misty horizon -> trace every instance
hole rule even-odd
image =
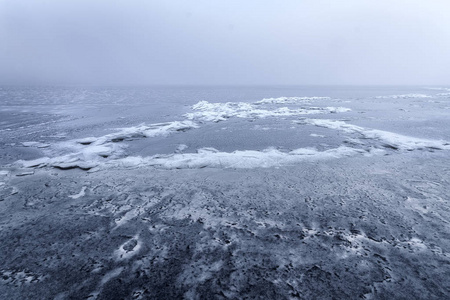
[[[220,1],[216,2],[198,1],[194,5],[180,1],[134,1],[126,3],[110,3],[106,1],[0,1],[0,85],[150,86],[158,85],[207,86],[234,86],[287,85],[291,86],[326,85],[367,86],[423,85],[432,86],[448,84],[447,71],[450,61],[450,21],[444,13],[450,9],[450,4],[444,0],[427,3],[419,1],[370,2],[352,0],[341,4],[330,1],[306,2],[287,1],[282,4],[269,1],[240,3],[236,1]]]

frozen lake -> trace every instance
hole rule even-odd
[[[88,88],[74,87],[34,88],[2,87],[0,92],[0,294],[5,298],[80,299],[173,299],[177,298],[220,299],[252,298],[275,299],[386,299],[401,298],[442,299],[450,297],[450,150],[450,87],[166,87]]]

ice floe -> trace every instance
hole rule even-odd
[[[305,107],[294,109],[283,107],[273,110],[262,109],[257,105],[251,103],[241,102],[211,103],[207,101],[201,101],[191,107],[192,109],[198,111],[196,112],[184,114],[186,118],[192,120],[208,121],[217,122],[226,120],[232,117],[245,118],[283,117],[290,116],[316,114],[334,113],[347,112],[351,110],[349,108],[339,107]]]
[[[450,149],[450,143],[443,140],[434,140],[417,138],[398,134],[386,131],[365,128],[347,123],[343,121],[323,119],[305,119],[295,122],[301,124],[307,124],[343,131],[349,133],[359,133],[366,139],[372,139],[381,141],[384,147],[400,150],[412,150],[428,148],[429,149]]]

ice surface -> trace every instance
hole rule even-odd
[[[86,169],[90,169],[95,167],[108,159],[112,159],[120,157],[124,152],[125,145],[119,142],[139,138],[147,138],[161,136],[166,136],[175,132],[182,132],[194,128],[198,128],[197,124],[188,120],[186,121],[179,121],[138,126],[118,129],[120,131],[99,137],[91,137],[56,143],[49,149],[47,153],[52,155],[52,157],[43,157],[38,159],[27,161],[21,160],[16,163],[26,168],[33,167],[42,167],[49,166],[64,169],[77,168]]]
[[[436,94],[419,88],[340,88],[336,89],[274,88],[268,92],[255,88],[202,89],[193,95],[188,88],[134,100],[135,89],[116,95],[116,90],[81,101],[80,110],[89,110],[92,120],[80,113],[77,120],[71,115],[57,123],[45,125],[38,117],[30,123],[30,115],[11,116],[12,131],[1,131],[0,159],[8,162],[0,168],[0,295],[7,299],[178,299],[187,298],[348,299],[359,298],[386,299],[448,299],[450,294],[450,238],[448,188],[450,184],[448,143],[450,130],[446,99],[431,98],[375,99],[376,95]],[[301,115],[283,116],[281,106],[289,114],[301,109],[327,108],[328,99],[286,99],[277,95],[330,95],[331,101],[347,102],[352,110],[340,115],[305,115],[309,118],[291,123]],[[219,117],[226,111],[226,122],[217,124],[193,118],[185,126],[167,121],[183,119],[182,114],[207,112],[216,109]],[[78,99],[71,96],[50,99],[51,89],[39,98],[53,105]],[[23,91],[7,104],[34,102],[35,94]],[[189,109],[201,99],[224,99],[232,104],[221,106],[207,102],[196,110]],[[45,155],[38,160],[24,161],[31,152]],[[91,167],[92,172],[57,169],[72,167]],[[35,102],[25,110],[48,108]],[[97,106],[89,106],[97,96],[103,99]],[[263,103],[248,102],[264,98],[275,97]],[[49,144],[47,148],[37,148],[37,143]],[[21,158],[22,164],[6,165]]]
[[[365,128],[347,123],[343,121],[323,119],[306,119],[296,122],[300,124],[308,124],[343,131],[349,133],[359,133],[366,139],[371,139],[378,140],[384,143],[385,146],[398,150],[414,150],[427,148],[430,149],[450,149],[450,143],[443,140],[434,140],[417,138],[398,134],[386,131]]]
[[[231,117],[246,118],[257,118],[280,117],[315,114],[338,113],[351,111],[351,109],[342,107],[305,107],[294,109],[283,107],[274,110],[262,109],[257,105],[251,103],[241,102],[213,103],[205,101],[201,101],[191,107],[193,110],[197,110],[199,112],[189,113],[185,114],[185,117],[191,120],[209,121],[216,122],[223,121]]]
[[[331,98],[329,97],[280,97],[276,98],[265,98],[259,101],[255,102],[255,104],[293,104],[310,103],[311,101],[318,100],[331,100]]]
[[[124,268],[125,267],[119,267],[117,268],[112,270],[105,274],[101,280],[101,281],[96,291],[89,293],[91,294],[87,297],[90,298],[97,299],[98,295],[101,293],[103,286],[116,277],[117,277],[123,272]]]
[[[26,168],[50,166],[63,169],[76,168],[96,170],[117,167],[133,168],[143,166],[151,166],[168,169],[203,168],[264,168],[291,165],[306,160],[328,159],[359,154],[369,155],[386,154],[374,145],[365,145],[364,140],[374,140],[381,143],[380,147],[399,150],[436,149],[450,149],[450,145],[447,141],[415,138],[386,131],[365,128],[349,124],[343,121],[323,119],[304,119],[295,123],[308,124],[342,131],[351,134],[358,134],[362,136],[358,139],[349,136],[348,142],[358,148],[352,148],[345,146],[322,151],[312,148],[301,148],[290,151],[281,151],[274,148],[269,148],[261,151],[251,150],[242,150],[231,152],[225,152],[210,148],[199,148],[196,153],[182,153],[188,146],[180,143],[174,154],[160,154],[148,157],[125,155],[126,144],[120,142],[141,138],[163,136],[193,128],[199,128],[198,124],[191,120],[219,122],[232,117],[245,118],[283,117],[300,115],[347,112],[351,109],[339,107],[312,107],[292,109],[286,107],[278,108],[273,110],[261,109],[261,105],[242,102],[212,103],[205,101],[200,101],[191,108],[199,112],[185,114],[189,120],[121,128],[116,132],[99,137],[91,137],[61,142],[53,145],[48,152],[51,156],[29,161],[19,161],[19,165]],[[304,101],[322,98],[318,97],[268,98],[258,104]],[[418,94],[394,95],[398,98],[421,97],[419,93]],[[312,133],[313,138],[325,136]],[[33,142],[27,145],[37,145]]]
[[[77,199],[84,196],[85,194],[86,186],[83,186],[81,190],[78,194],[72,195],[67,196],[73,199]]]
[[[264,168],[277,167],[291,165],[308,160],[319,160],[344,157],[364,153],[364,150],[342,146],[337,148],[323,151],[319,151],[311,148],[301,148],[286,152],[282,152],[274,148],[269,148],[262,151],[247,150],[230,152],[221,152],[213,148],[206,148],[198,149],[197,153],[175,154],[161,156],[161,155],[150,157],[128,157],[106,163],[103,167],[125,167],[152,166],[165,169],[195,169],[208,167],[209,168]]]
[[[378,96],[375,98],[380,99],[402,99],[419,98],[431,98],[432,96],[424,94],[402,94],[398,95],[394,95]]]
[[[45,148],[50,146],[50,144],[38,142],[22,142],[22,145],[26,147],[30,147]]]
[[[21,160],[17,163],[25,168],[50,166],[63,169],[80,168],[85,170],[114,165],[113,160],[121,159],[119,164],[127,167],[136,166],[142,163],[141,158],[132,157],[122,158],[125,154],[126,144],[120,142],[143,138],[162,136],[167,136],[172,133],[200,127],[197,123],[191,120],[207,122],[208,121],[216,122],[226,120],[232,117],[254,119],[258,119],[270,117],[282,117],[317,114],[349,112],[350,108],[338,107],[307,107],[293,108],[283,107],[275,109],[263,109],[262,103],[290,103],[307,102],[313,100],[328,100],[328,97],[283,97],[264,99],[255,103],[238,102],[216,103],[201,101],[191,107],[196,112],[184,114],[188,120],[120,128],[115,132],[99,137],[89,137],[57,143],[51,146],[49,150],[44,152],[48,156],[28,161]],[[203,147],[195,154],[187,154],[183,156],[172,155],[165,158],[142,158],[146,165],[153,165],[165,168],[198,168],[203,166],[220,167],[220,166],[231,167],[239,164],[241,168],[257,167],[259,166],[266,167],[289,164],[295,161],[294,154],[298,160],[298,155],[295,151],[287,155],[279,151],[268,150],[260,151],[236,151],[232,153],[220,152],[210,156]],[[331,152],[317,152],[314,157],[320,157],[337,156]],[[180,154],[188,145],[181,145],[175,150]],[[35,146],[39,143],[29,142],[27,146]]]
[[[197,124],[191,121],[174,121],[174,122],[151,124],[152,125],[143,125],[132,127],[124,128],[120,128],[118,132],[113,133],[103,136],[99,138],[88,138],[79,140],[76,142],[83,144],[87,144],[102,145],[106,143],[113,142],[117,142],[122,141],[127,139],[148,137],[165,136],[175,132],[185,131],[194,128],[198,128]]]
[[[446,91],[450,91],[450,88],[444,87],[426,87],[426,89],[433,90],[439,90],[443,91],[442,90]]]
[[[137,235],[132,238],[121,245],[120,246],[114,253],[114,257],[118,260],[120,261],[129,259],[138,253],[142,246],[142,243],[139,238],[139,235]]]

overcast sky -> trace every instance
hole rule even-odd
[[[125,1],[101,0],[0,0],[0,84],[87,84],[92,85],[119,84],[123,85],[170,84],[360,84],[450,84],[450,0],[341,0],[239,0],[129,0]]]

